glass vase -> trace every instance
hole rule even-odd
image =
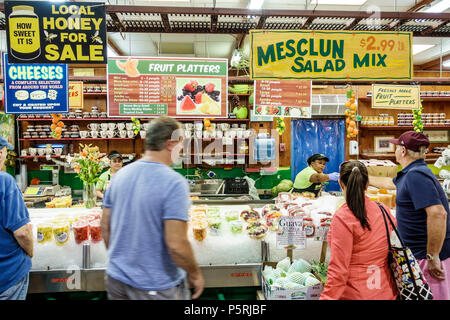
[[[83,198],[84,206],[89,209],[95,207],[96,203],[96,194],[95,183],[88,183],[84,182],[83,187]]]

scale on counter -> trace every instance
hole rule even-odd
[[[52,171],[52,179],[51,184],[45,185],[46,184],[28,186],[24,192],[24,198],[50,197],[53,196],[62,196],[71,195],[71,187],[61,187],[59,184],[59,175],[60,165],[41,165],[39,170],[46,171]]]

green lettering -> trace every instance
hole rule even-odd
[[[314,72],[317,73],[322,72],[322,70],[320,67],[319,69],[317,65],[318,61],[316,59],[314,62]]]
[[[337,40],[333,40],[333,54],[332,52],[333,59],[336,59],[337,56],[341,59],[345,58],[344,57],[344,40],[339,40],[339,45]]]
[[[309,46],[310,44],[309,49],[310,47],[309,52],[310,56],[318,56],[318,52],[316,51],[314,51],[314,39],[310,39]]]
[[[258,66],[262,66],[264,64],[268,64],[270,59],[270,62],[275,62],[276,60],[274,46],[273,44],[269,45],[267,48],[267,50],[265,54],[264,51],[262,47],[257,47],[257,54],[258,62]]]
[[[295,56],[295,48],[291,45],[295,43],[295,41],[291,39],[287,41],[286,42],[286,49],[290,51],[286,53],[287,58],[288,57],[292,57]]]
[[[282,60],[286,58],[285,54],[284,56],[283,54],[284,48],[281,46],[285,43],[281,42],[277,42],[279,43],[276,43],[276,47],[277,57],[278,60]]]
[[[376,65],[377,67],[381,65],[381,66],[386,67],[387,67],[385,61],[385,60],[387,56],[386,54],[384,55],[378,54],[378,58],[379,60],[377,64]]]
[[[292,65],[291,70],[297,73],[303,72],[303,64],[302,62],[304,61],[303,57],[298,57],[294,59],[294,64],[295,64],[299,67],[297,68],[293,66]]]
[[[305,56],[307,54],[307,50],[302,50],[301,46],[303,45],[301,44],[307,44],[307,40],[305,39],[300,39],[297,44],[297,51],[298,55],[303,56]]]
[[[336,66],[335,71],[337,72],[342,71],[345,67],[346,65],[345,60],[341,59],[337,59],[339,60],[336,60]]]
[[[355,69],[365,67],[369,67],[370,63],[370,54],[365,54],[362,60],[359,58],[358,54],[354,54],[353,57],[353,68]]]
[[[304,72],[308,71],[311,72],[312,72],[312,65],[311,60],[308,60],[305,65],[304,68]]]
[[[323,72],[327,72],[328,70],[333,71],[334,71],[334,68],[332,60],[326,60],[325,65],[323,71]]]
[[[330,55],[331,49],[331,40],[326,40],[326,44],[325,41],[325,39],[320,39],[319,48],[320,54],[322,57],[326,57]]]

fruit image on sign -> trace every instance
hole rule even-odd
[[[129,59],[124,62],[123,62],[119,60],[116,61],[117,66],[123,71],[130,77],[136,77],[140,75],[138,70],[137,69],[138,63],[139,61],[135,59]]]
[[[220,79],[215,79],[201,78],[195,79],[177,78],[177,114],[184,114],[195,115],[199,114],[204,115],[221,115],[221,83]]]
[[[258,106],[256,109],[256,114],[259,115],[281,115],[281,109],[280,107],[272,106]]]

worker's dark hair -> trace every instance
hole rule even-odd
[[[174,119],[169,117],[164,116],[155,119],[150,122],[150,125],[146,133],[146,150],[155,151],[160,151],[164,149],[168,140],[178,140],[182,133],[180,130],[177,135],[176,131],[181,128],[181,123]]]
[[[340,179],[346,188],[345,197],[348,206],[354,215],[360,222],[362,227],[371,230],[367,217],[365,202],[365,192],[368,185],[368,171],[364,164],[358,161],[349,161],[341,164],[340,167]]]

